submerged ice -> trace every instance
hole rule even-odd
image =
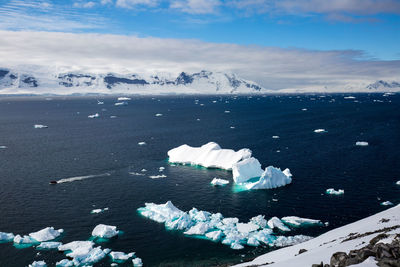
[[[308,240],[311,237],[303,236],[277,236],[275,230],[279,232],[290,231],[290,223],[286,225],[284,220],[274,217],[267,221],[264,216],[259,215],[250,219],[248,223],[239,222],[239,218],[224,218],[221,213],[212,213],[194,208],[187,212],[180,210],[169,201],[164,204],[145,203],[145,207],[138,208],[138,212],[143,216],[159,223],[164,223],[166,228],[170,230],[178,230],[183,232],[183,234],[206,239],[228,245],[233,249],[241,249],[245,246],[258,246],[262,244],[266,245],[279,247]],[[306,219],[297,217],[286,217],[289,222],[298,222],[301,226],[304,222],[313,222],[317,220]]]

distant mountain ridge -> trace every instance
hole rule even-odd
[[[103,94],[124,93],[137,94],[190,93],[206,94],[209,93],[223,94],[238,93],[253,93],[266,91],[261,86],[254,82],[242,79],[233,74],[229,74],[220,72],[213,72],[204,70],[196,73],[181,72],[177,77],[167,74],[163,75],[157,74],[145,77],[138,74],[100,73],[78,72],[74,71],[68,72],[53,72],[18,71],[6,68],[0,68],[0,93],[15,94],[25,93],[50,94],[77,94],[98,93]]]

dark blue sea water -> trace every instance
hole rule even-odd
[[[100,223],[115,225],[125,233],[103,245],[115,251],[135,252],[147,266],[214,266],[219,264],[240,262],[266,252],[269,248],[247,248],[236,252],[223,244],[187,237],[179,232],[165,230],[164,226],[140,216],[136,210],[147,202],[164,203],[170,199],[179,209],[188,210],[194,207],[212,212],[220,212],[226,217],[233,216],[245,221],[258,214],[281,217],[292,215],[329,221],[329,226],[303,229],[290,234],[302,233],[314,236],[386,209],[379,203],[388,200],[396,204],[400,203],[400,187],[394,184],[400,177],[400,95],[384,96],[380,94],[356,94],[356,99],[345,99],[343,94],[328,95],[276,96],[218,96],[134,97],[127,106],[115,107],[116,98],[101,98],[106,104],[98,106],[96,97],[76,98],[0,98],[0,144],[8,147],[0,150],[0,231],[26,234],[50,226],[66,229],[62,241],[87,240],[95,226]],[[277,189],[235,192],[232,182],[227,186],[216,188],[208,184],[214,176],[231,180],[231,173],[221,170],[211,170],[185,166],[170,166],[167,162],[167,150],[183,144],[198,146],[214,140],[222,147],[234,149],[249,148],[264,167],[271,165],[282,168],[290,168],[293,175],[293,184]],[[26,266],[35,260],[44,260],[51,266],[65,257],[56,251],[43,251],[39,256],[34,248],[17,249],[10,243],[0,244],[0,266]],[[57,185],[49,185],[50,180],[87,175],[107,173],[112,175]],[[167,178],[154,180],[144,176],[135,176],[128,174],[146,168],[148,175],[156,175],[161,165]],[[334,187],[346,190],[344,196],[329,196],[324,194],[325,189]],[[90,214],[91,209],[109,207],[109,211],[99,214]],[[356,141],[368,141],[370,146],[364,147],[355,146]],[[107,258],[94,266],[109,266],[111,261]],[[34,124],[49,125],[48,129],[33,129]],[[90,120],[87,116],[99,112],[100,118]],[[319,134],[312,132],[319,128],[327,129],[327,133]],[[140,141],[147,142],[146,146],[137,146]],[[272,135],[279,135],[280,139],[272,139]],[[156,117],[155,113],[162,113],[163,117]]]

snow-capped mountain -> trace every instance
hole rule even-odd
[[[131,94],[216,94],[243,93],[254,93],[267,91],[255,82],[245,80],[238,77],[234,74],[229,74],[220,72],[202,71],[195,73],[181,72],[177,77],[170,74],[155,74],[146,76],[132,73],[96,73],[77,71],[54,71],[51,69],[35,69],[31,67],[27,70],[19,70],[4,68],[0,68],[0,94],[58,94],[62,95],[75,94],[88,94],[92,93],[105,94],[116,94],[120,93]]]

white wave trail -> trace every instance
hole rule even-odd
[[[112,174],[108,173],[105,173],[101,174],[93,175],[81,176],[73,177],[61,179],[56,181],[58,185],[60,183],[72,182],[80,180],[88,179],[98,177],[110,176]]]

